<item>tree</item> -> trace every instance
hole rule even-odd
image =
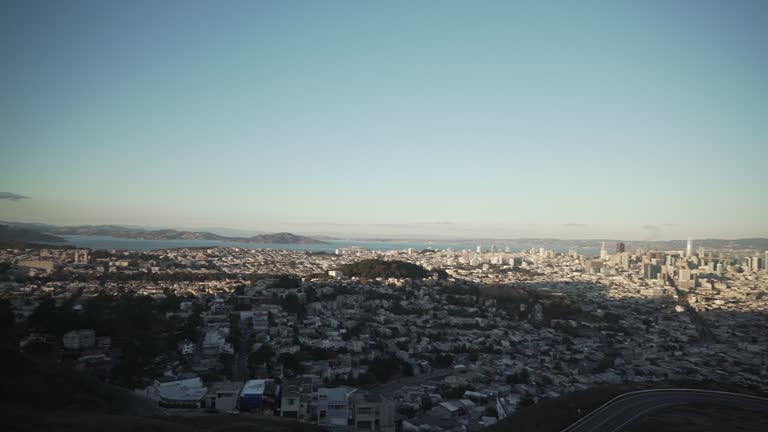
[[[485,416],[494,417],[498,417],[498,412],[496,406],[490,405],[485,408],[484,414]]]
[[[432,361],[432,366],[437,369],[440,369],[450,367],[453,363],[454,359],[452,355],[443,353],[440,353],[435,356]]]
[[[520,409],[530,406],[536,403],[536,402],[533,396],[529,394],[526,394],[523,398],[518,401],[517,408]]]
[[[380,357],[375,359],[369,364],[368,371],[374,375],[379,382],[384,383],[388,381],[390,377],[400,370],[400,361],[394,357],[389,356],[387,357]]]
[[[283,366],[284,368],[289,370],[296,374],[300,374],[304,372],[304,367],[293,354],[289,353],[283,353],[279,355],[278,360]]]
[[[219,356],[219,360],[222,365],[223,370],[228,379],[232,379],[232,374],[234,358],[233,354],[227,353],[221,353]]]
[[[13,309],[10,300],[6,299],[0,299],[0,329],[12,329],[15,324],[15,317]]]
[[[281,307],[287,312],[291,314],[295,314],[300,315],[303,310],[303,306],[298,296],[294,293],[290,293],[283,298],[280,303]]]
[[[274,351],[270,345],[265,343],[261,345],[259,349],[249,354],[248,359],[248,366],[254,368],[271,362],[271,360],[274,355]]]

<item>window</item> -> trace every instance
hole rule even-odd
[[[326,411],[319,411],[319,418],[323,419],[324,418],[326,417]]]

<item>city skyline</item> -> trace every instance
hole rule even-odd
[[[607,238],[645,240],[768,237],[768,206],[759,191],[768,181],[767,125],[768,56],[761,46],[768,28],[768,7],[762,2],[614,2],[584,2],[579,5],[492,2],[479,6],[451,2],[385,5],[252,3],[74,2],[6,2],[0,22],[0,55],[9,60],[1,72],[7,95],[0,107],[0,186],[0,220],[76,225],[109,223],[149,226],[211,227],[324,234],[486,237]]]

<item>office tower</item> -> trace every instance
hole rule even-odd
[[[510,253],[510,246],[506,246],[505,248],[505,252],[508,253]]]
[[[661,271],[661,266],[655,264],[647,263],[643,265],[644,275],[645,279],[653,280],[657,278]]]
[[[476,253],[482,253],[482,249],[481,245],[477,245],[476,249]]]
[[[626,248],[625,243],[621,242],[617,242],[616,245],[616,253],[619,254],[626,252]]]
[[[692,238],[690,237],[688,237],[686,251],[686,257],[691,257],[692,255],[693,247],[692,242]]]
[[[764,269],[768,270],[768,251],[766,251],[765,253],[764,262],[763,260],[764,265]]]
[[[600,258],[603,259],[607,259],[608,255],[607,251],[605,248],[605,242],[602,242],[600,254]]]
[[[682,281],[687,281],[691,280],[691,270],[689,269],[680,269],[679,280]]]
[[[496,251],[496,246],[493,244],[492,243],[491,249],[491,253],[495,253]]]
[[[626,270],[630,270],[630,264],[629,253],[623,251],[620,255],[621,263],[621,267]]]

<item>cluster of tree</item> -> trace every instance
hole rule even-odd
[[[290,275],[281,274],[283,275],[278,275],[274,277],[275,281],[271,284],[271,288],[301,288],[301,279]]]
[[[525,384],[529,383],[530,379],[530,374],[527,368],[523,368],[517,372],[512,374],[508,374],[505,378],[507,384],[511,385],[520,384]]]
[[[442,396],[448,399],[462,399],[465,392],[468,391],[475,391],[476,389],[473,385],[469,384],[465,384],[454,386],[447,385],[443,384],[438,387],[438,393]]]
[[[418,265],[397,260],[388,261],[379,259],[368,259],[343,265],[339,269],[346,275],[372,279],[373,278],[402,278],[421,279],[430,277],[433,273]]]
[[[537,303],[541,304],[543,311],[544,319],[547,321],[553,319],[571,319],[581,314],[582,310],[579,304],[574,301],[571,297],[563,295],[557,295],[517,285],[491,284],[479,287],[479,291],[480,295],[490,297],[495,299],[500,308],[517,315],[520,310],[520,305],[527,305],[529,310]]]
[[[400,301],[393,301],[391,305],[387,310],[391,313],[395,315],[418,315],[422,314],[423,310],[418,308],[404,306]]]
[[[450,354],[444,353],[439,353],[434,356],[431,360],[431,366],[436,369],[442,369],[447,368],[452,366],[454,361],[454,356]]]
[[[269,373],[272,371],[273,365],[273,359],[275,352],[271,345],[264,343],[256,351],[252,351],[248,356],[247,361],[247,365],[251,376],[256,376],[259,368],[265,367]]]
[[[374,376],[378,382],[385,383],[391,379],[394,375],[413,376],[413,370],[410,364],[403,361],[391,355],[381,357],[377,357],[368,364],[368,372]]]
[[[73,311],[73,304],[70,300],[57,307],[54,299],[50,297],[44,298],[28,320],[29,327],[38,331],[53,334],[60,338],[68,331],[80,329],[94,329],[97,336],[111,336],[113,346],[121,349],[122,354],[112,371],[112,378],[120,385],[131,388],[142,385],[143,379],[155,376],[161,371],[157,359],[170,350],[174,350],[179,341],[195,335],[201,317],[193,313],[189,321],[180,323],[165,319],[165,312],[173,308],[178,299],[168,299],[158,302],[147,296],[133,295],[112,296],[101,293],[85,302],[82,312]]]

